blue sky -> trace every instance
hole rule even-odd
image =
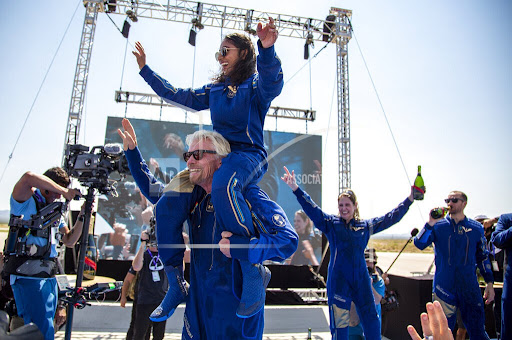
[[[316,1],[313,7],[310,1],[230,1],[224,5],[283,14],[324,19],[331,6],[351,9],[355,35],[349,44],[349,71],[351,127],[352,187],[358,196],[362,217],[372,217],[385,214],[407,196],[418,164],[422,164],[427,190],[425,200],[414,204],[402,222],[390,229],[388,233],[405,233],[424,224],[430,208],[441,205],[448,192],[455,189],[465,191],[470,198],[465,212],[470,218],[482,213],[492,216],[511,211],[510,185],[511,153],[512,44],[510,44],[512,4],[506,0],[476,1]],[[10,192],[17,179],[27,170],[40,172],[61,162],[72,87],[84,15],[81,1],[49,1],[40,2],[0,1],[0,39],[2,43],[0,95],[1,118],[0,171],[6,171],[0,185],[0,209],[8,209]],[[323,209],[336,214],[337,178],[337,119],[335,91],[336,59],[334,45],[329,46],[290,80],[291,76],[304,66],[302,40],[280,37],[275,47],[282,61],[286,85],[282,93],[272,105],[317,110],[317,121],[307,124],[307,131],[324,137],[323,160]],[[152,92],[140,76],[129,45],[125,59],[126,41],[104,13],[99,15],[93,50],[80,144],[102,145],[107,115],[125,116],[125,105],[114,102],[114,91],[120,88],[127,91]],[[148,54],[148,62],[154,69],[180,87],[199,86],[207,82],[217,68],[213,55],[221,40],[220,29],[206,28],[198,34],[194,61],[194,50],[187,42],[190,25],[153,20],[140,20],[132,25],[129,42],[142,41]],[[127,117],[158,119],[161,111],[144,106],[128,105]],[[306,132],[304,122],[277,121],[277,130]],[[76,8],[76,13],[35,103],[34,99]],[[363,61],[364,56],[400,153],[400,158]],[[181,110],[164,109],[161,119],[180,121],[186,119]],[[33,108],[11,160],[6,168],[9,157],[33,102]],[[187,122],[209,122],[208,113],[187,115]],[[121,28],[125,17],[112,14],[112,20]],[[267,119],[266,129],[276,129],[275,119]],[[311,56],[324,45],[317,42]]]

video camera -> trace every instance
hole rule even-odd
[[[121,177],[120,180],[124,179],[129,171],[128,164],[124,155],[122,145],[118,144],[107,144],[104,146],[95,146],[89,153],[89,147],[78,144],[67,144],[64,169],[72,177],[77,178],[80,183],[86,187],[97,188],[99,192],[106,194],[109,193],[113,196],[117,195],[115,185],[116,181],[109,180],[109,175],[113,172],[117,171]]]

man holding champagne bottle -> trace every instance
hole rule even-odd
[[[414,239],[414,243],[421,251],[434,242],[435,246],[435,257],[436,271],[433,284],[433,300],[440,302],[447,317],[450,329],[454,329],[457,309],[460,309],[462,319],[471,339],[490,339],[485,330],[485,319],[483,302],[477,277],[475,271],[477,265],[487,284],[483,297],[487,305],[494,300],[493,276],[487,250],[483,227],[477,221],[467,218],[464,214],[464,210],[467,204],[467,197],[462,191],[451,191],[445,201],[448,206],[449,212],[447,216],[433,214],[429,214],[429,221]]]

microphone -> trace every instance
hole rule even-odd
[[[120,155],[122,154],[124,150],[122,145],[118,143],[109,143],[104,145],[104,152],[110,155]]]
[[[414,228],[411,232],[411,236],[407,241],[403,247],[393,261],[389,267],[385,272],[387,274],[393,265],[396,261],[397,259],[406,247],[411,241],[418,233],[419,232],[417,228]]]

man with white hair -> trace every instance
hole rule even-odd
[[[137,148],[135,132],[128,120],[123,119],[124,132],[119,131],[124,143],[125,153],[133,176],[142,191],[150,201],[157,201],[156,212],[160,253],[166,247],[171,250],[180,246],[179,240],[170,245],[168,238],[165,244],[160,244],[160,235],[164,229],[166,235],[179,239],[181,233],[165,228],[170,219],[173,225],[187,221],[189,226],[191,252],[190,285],[186,299],[187,304],[182,339],[211,338],[242,339],[250,338],[261,339],[263,334],[263,309],[251,317],[243,319],[236,316],[242,288],[242,276],[238,262],[229,257],[241,253],[253,263],[257,263],[267,260],[283,261],[296,251],[298,237],[281,208],[256,186],[249,187],[250,192],[245,197],[259,195],[261,203],[252,206],[253,222],[259,232],[258,236],[245,241],[245,247],[240,240],[229,242],[230,235],[217,225],[210,192],[214,172],[220,167],[222,160],[230,151],[229,144],[219,133],[201,130],[187,136],[188,152],[183,153],[189,170],[181,172],[165,187],[152,176]],[[185,210],[183,216],[167,216],[166,195],[181,193],[190,193],[183,196],[183,208],[190,206],[194,207],[191,211]],[[178,286],[186,289],[187,284],[177,272]],[[181,252],[174,252],[174,258]]]

